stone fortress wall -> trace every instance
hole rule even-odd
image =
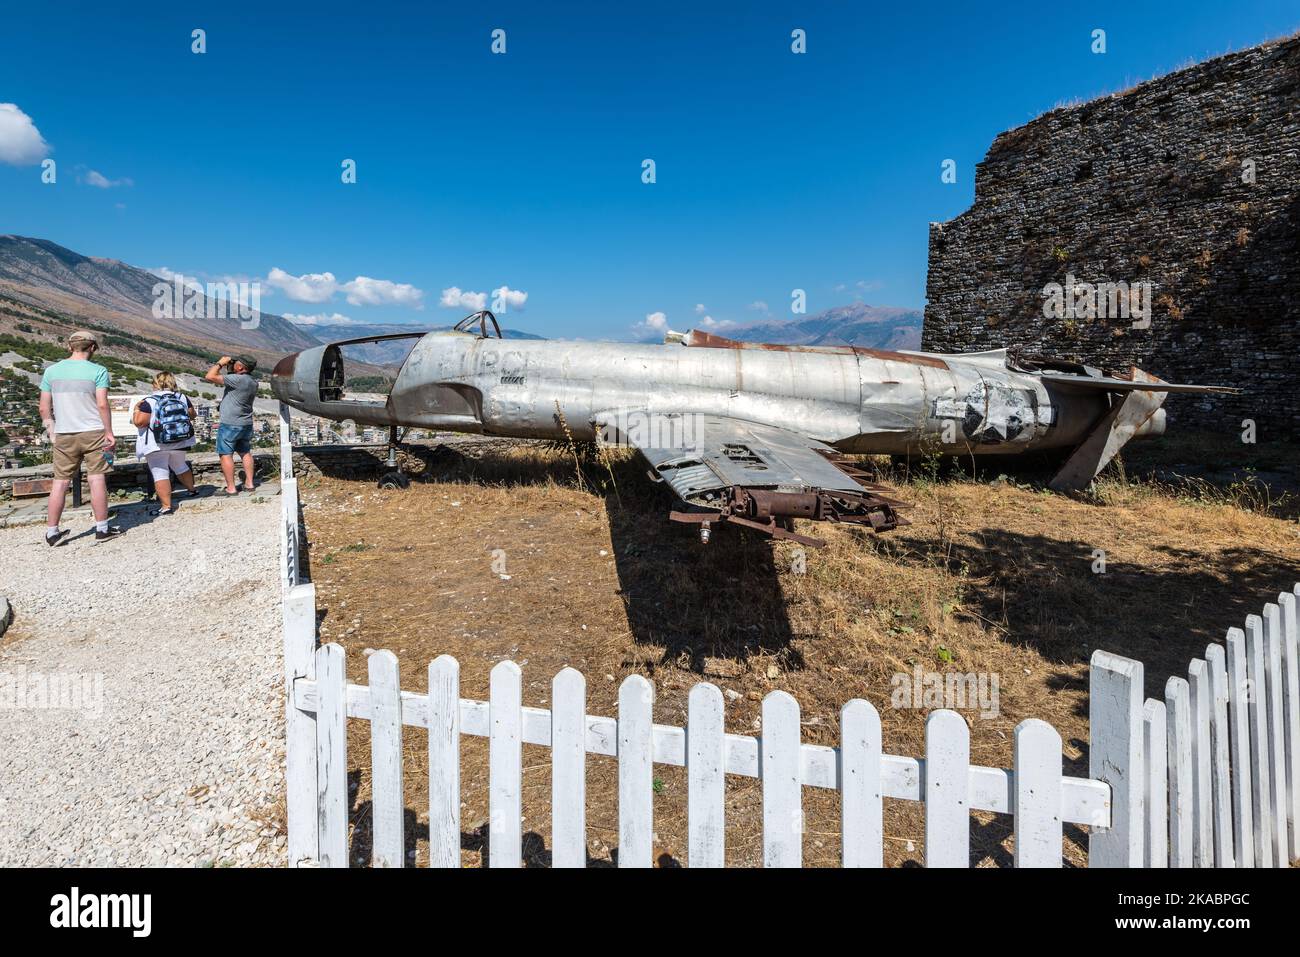
[[[997,137],[976,172],[974,206],[953,220],[931,225],[923,348],[930,351],[972,351],[1016,345],[1118,371],[1133,364],[1170,381],[1233,385],[1247,389],[1245,396],[1172,398],[1166,405],[1171,422],[1198,428],[1241,431],[1243,418],[1256,421],[1259,441],[1300,436],[1300,40],[1299,35],[1214,59],[1087,103],[1059,108]],[[1128,297],[1102,295],[1092,311],[1089,284],[1127,283]],[[1053,284],[1063,292],[1048,318],[1043,303],[1055,295]],[[1149,291],[1149,329],[1137,316]],[[1127,319],[1115,306],[1131,306]]]

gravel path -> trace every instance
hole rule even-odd
[[[0,591],[14,606],[15,621],[0,648],[0,865],[282,865],[283,709],[278,567],[278,498],[273,486],[265,494],[228,501],[207,498],[184,504],[174,517],[150,520],[138,506],[119,509],[118,522],[129,530],[120,540],[95,544],[87,518],[72,518],[73,540],[54,550],[42,544],[43,525],[0,530]],[[40,687],[61,699],[42,706],[33,693]]]

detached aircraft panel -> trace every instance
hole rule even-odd
[[[784,429],[720,416],[682,414],[675,439],[681,439],[672,447],[658,446],[667,428],[640,429],[637,422],[650,420],[647,413],[599,413],[596,420],[606,431],[616,433],[619,441],[635,445],[662,479],[669,483],[683,501],[697,503],[711,492],[734,486],[789,492],[804,492],[816,489],[858,491],[861,487],[825,457],[835,451],[824,443]]]
[[[816,545],[821,541],[793,533],[792,519],[807,518],[866,525],[879,532],[907,522],[894,511],[903,504],[877,494],[882,488],[864,482],[855,466],[836,460],[836,450],[828,444],[793,431],[724,416],[688,413],[658,416],[635,410],[598,413],[595,424],[606,440],[636,446],[650,465],[654,479],[665,482],[690,511],[674,511],[670,516],[677,521],[699,523],[706,540],[711,523],[729,521],[753,527],[772,535]]]

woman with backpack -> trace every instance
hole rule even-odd
[[[150,514],[157,515],[173,515],[170,474],[174,472],[181,483],[192,495],[195,491],[194,477],[183,451],[196,443],[193,421],[198,414],[189,398],[178,391],[176,379],[172,373],[164,371],[156,374],[153,380],[153,393],[138,402],[132,419],[138,430],[136,449],[137,458],[143,459],[150,470],[161,507]]]

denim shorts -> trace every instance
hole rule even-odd
[[[216,440],[216,451],[222,455],[229,455],[234,454],[243,455],[251,452],[251,441],[253,430],[252,425],[238,426],[221,424],[218,429]]]

